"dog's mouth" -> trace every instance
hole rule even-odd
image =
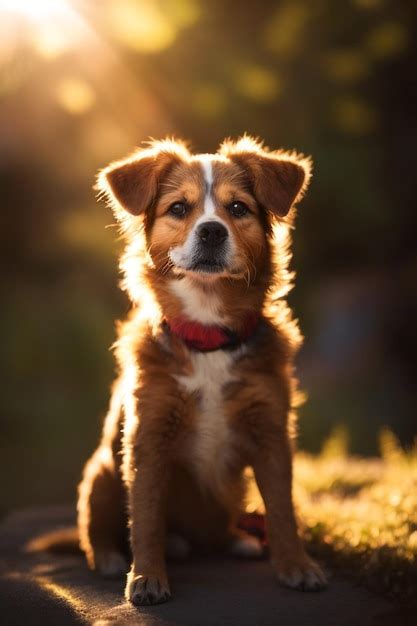
[[[213,274],[222,272],[226,269],[224,264],[220,261],[211,259],[199,259],[194,261],[189,269],[194,272],[205,273]]]
[[[233,265],[224,250],[213,251],[199,250],[195,250],[190,254],[186,254],[178,253],[175,249],[169,251],[169,258],[172,270],[177,274],[188,274],[196,276],[217,278],[226,277],[234,277],[235,273]]]
[[[241,278],[245,272],[241,267],[230,266],[224,259],[212,259],[203,257],[199,257],[186,264],[174,263],[171,258],[173,272],[179,275],[187,274],[197,276],[208,276],[221,278],[226,277],[233,279]]]

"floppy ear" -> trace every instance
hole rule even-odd
[[[248,136],[245,136],[235,143],[227,141],[221,146],[221,152],[245,170],[248,174],[253,192],[259,203],[267,210],[280,217],[287,215],[294,203],[301,198],[307,187],[311,176],[311,163],[310,159],[298,154],[279,151],[269,152],[263,148],[262,144]]]
[[[97,187],[108,199],[115,209],[119,206],[135,216],[143,213],[150,207],[157,197],[159,184],[163,176],[176,164],[188,156],[188,152],[184,145],[178,142],[165,141],[154,142],[151,148],[139,150],[126,159],[112,163],[99,173]]]

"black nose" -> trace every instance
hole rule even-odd
[[[197,234],[200,239],[207,245],[212,247],[217,246],[221,244],[226,240],[228,236],[228,232],[226,228],[220,222],[214,221],[208,221],[199,225],[197,229]]]

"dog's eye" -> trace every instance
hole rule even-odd
[[[169,207],[168,212],[172,215],[176,217],[184,217],[188,211],[188,206],[186,203],[182,202],[177,202],[175,203],[174,203]]]
[[[234,201],[227,206],[228,211],[235,217],[242,217],[246,215],[249,211],[249,210],[246,204],[240,201]]]

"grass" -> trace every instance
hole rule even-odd
[[[410,599],[417,591],[417,443],[408,451],[403,450],[392,432],[385,430],[380,433],[381,457],[367,459],[350,456],[348,452],[347,433],[339,428],[325,444],[320,455],[315,456],[299,451],[295,457],[294,478],[294,496],[302,523],[307,544],[311,553],[331,566],[355,577],[357,581],[384,595],[401,599]]]

